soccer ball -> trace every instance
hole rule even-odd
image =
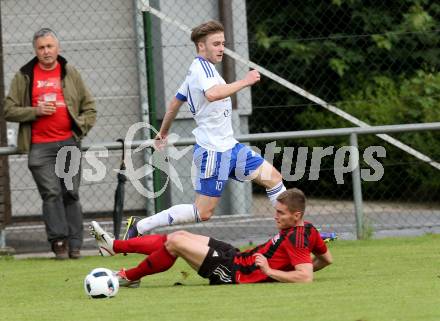
[[[118,293],[119,287],[119,283],[118,278],[114,275],[112,271],[106,268],[95,268],[85,277],[84,282],[84,288],[87,295],[92,298],[107,298],[114,297]]]

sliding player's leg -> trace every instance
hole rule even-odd
[[[197,270],[199,266],[203,263],[204,258],[209,249],[208,246],[209,238],[201,235],[194,234],[184,231],[177,231],[166,236],[167,239],[165,243],[152,253],[137,266],[131,269],[123,270],[126,279],[130,281],[138,280],[144,276],[164,272],[174,265],[177,257],[181,257],[187,261],[191,266]],[[121,241],[125,243],[130,241]]]
[[[197,271],[202,264],[209,250],[209,237],[201,235],[191,233],[184,231],[178,231],[169,235],[168,239],[166,243],[166,248],[170,254],[174,255],[174,256],[183,258],[193,269]]]

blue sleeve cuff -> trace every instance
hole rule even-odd
[[[186,102],[187,101],[187,97],[179,93],[177,93],[175,97],[179,100],[183,102]]]

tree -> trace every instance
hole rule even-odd
[[[336,0],[331,2],[317,1],[257,1],[248,6],[248,19],[251,59],[292,82],[372,125],[427,122],[438,121],[440,117],[439,99],[440,95],[440,5],[432,1],[416,0],[384,1]],[[260,86],[253,88],[253,103],[261,108],[256,108],[251,119],[250,129],[255,132],[343,127],[353,126],[318,106],[314,106],[283,87],[268,81],[264,81]],[[394,158],[409,163],[399,175],[400,179],[413,179],[420,184],[419,190],[440,189],[436,170],[429,167],[420,171],[421,165],[405,153],[387,146],[389,153],[388,159]],[[438,160],[440,147],[439,133],[399,134],[399,139]],[[291,146],[312,146],[317,142],[312,140],[285,142]],[[379,143],[375,138],[362,139],[362,144]],[[267,117],[269,107],[278,118]],[[329,142],[334,143],[338,140],[330,138]]]

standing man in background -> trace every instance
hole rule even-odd
[[[33,35],[33,46],[36,56],[26,64],[15,74],[5,101],[4,109],[6,121],[19,123],[18,139],[17,144],[20,153],[28,153],[28,166],[36,183],[43,202],[43,219],[45,224],[48,240],[57,259],[80,258],[80,251],[83,240],[83,221],[78,189],[81,177],[81,170],[72,178],[73,188],[68,189],[63,179],[57,176],[55,167],[58,151],[65,146],[80,147],[80,140],[87,134],[94,124],[96,119],[95,101],[86,87],[79,73],[72,65],[68,64],[66,59],[59,55],[60,45],[57,35],[54,31],[48,28],[42,28]],[[67,158],[62,171],[69,167],[72,160],[72,152]]]

